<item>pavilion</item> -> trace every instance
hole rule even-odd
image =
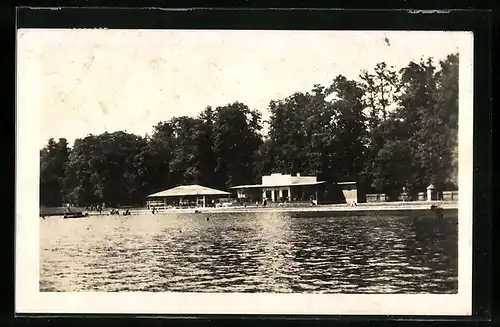
[[[322,189],[320,187],[326,182],[322,181],[317,181],[317,176],[302,176],[299,174],[295,175],[275,173],[267,176],[262,176],[262,183],[253,185],[241,185],[232,187],[231,189],[236,191],[237,198],[241,201],[248,201],[265,200],[273,202],[290,201],[301,201],[318,200],[318,192]]]
[[[157,207],[161,207],[165,208],[168,206],[192,206],[199,207],[197,206],[205,207],[220,200],[222,198],[228,198],[231,193],[214,189],[199,185],[182,185],[176,187],[149,195],[147,203],[148,208]]]

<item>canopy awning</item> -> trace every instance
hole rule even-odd
[[[202,186],[198,185],[182,185],[174,188],[155,193],[147,196],[150,197],[173,197],[194,196],[226,196],[231,193]]]
[[[264,188],[283,187],[304,186],[312,186],[316,185],[323,184],[326,182],[324,181],[317,181],[319,182],[305,183],[300,183],[280,184],[273,184],[269,185],[263,184],[243,185],[242,185],[231,187],[231,189],[238,189],[259,188]]]

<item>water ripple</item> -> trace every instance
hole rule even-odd
[[[52,218],[41,221],[41,268],[40,291],[143,291],[160,292],[168,291],[201,292],[354,293],[457,293],[457,215],[441,219],[410,217],[332,217],[317,215],[309,217],[280,214],[213,214],[208,222],[205,215],[173,215],[135,216],[125,219],[110,217],[68,220]]]

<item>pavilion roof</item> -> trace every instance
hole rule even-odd
[[[199,185],[182,185],[176,187],[148,195],[148,197],[172,197],[193,196],[197,196],[224,195],[228,195],[231,193]]]

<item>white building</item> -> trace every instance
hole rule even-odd
[[[299,201],[318,200],[318,188],[326,182],[318,181],[316,176],[301,176],[300,174],[294,175],[276,173],[262,177],[262,183],[253,185],[241,185],[232,187],[231,189],[236,191],[237,198],[241,200],[248,200],[252,201],[259,200],[265,200],[273,202],[280,201]]]

